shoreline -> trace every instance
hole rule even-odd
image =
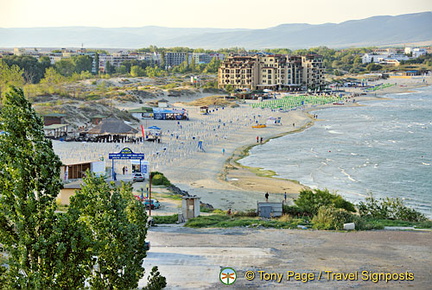
[[[60,156],[63,163],[68,164],[97,160],[105,156],[108,163],[108,153],[119,152],[122,147],[130,147],[135,153],[145,153],[146,160],[150,162],[150,170],[162,172],[173,184],[192,195],[201,196],[201,201],[223,210],[246,210],[256,208],[258,201],[265,201],[264,194],[270,192],[270,201],[281,202],[285,191],[292,201],[305,186],[296,181],[276,177],[272,172],[266,172],[257,168],[244,168],[237,162],[253,147],[261,144],[255,143],[256,137],[261,136],[264,142],[289,134],[301,132],[314,125],[319,119],[314,119],[310,112],[328,108],[354,106],[364,106],[358,102],[385,99],[385,94],[402,93],[427,85],[414,79],[395,81],[399,82],[403,81],[404,87],[394,86],[372,94],[353,97],[357,102],[349,102],[343,106],[329,105],[317,106],[286,112],[272,111],[268,109],[253,108],[248,104],[242,104],[237,108],[228,108],[216,110],[209,115],[202,115],[197,107],[190,106],[184,103],[195,99],[189,96],[181,97],[165,97],[173,106],[185,108],[190,112],[190,121],[143,120],[139,123],[145,126],[157,126],[162,128],[163,132],[161,144],[148,142],[136,144],[128,143],[83,143],[53,142],[56,154]],[[281,117],[281,125],[272,124],[264,128],[251,128],[256,122],[265,123],[268,117]],[[121,171],[122,166],[131,166],[129,161],[115,163],[117,173]],[[205,152],[197,149],[197,142],[201,138],[204,142]],[[126,109],[137,108],[137,103],[123,104]],[[346,95],[360,93],[359,89],[348,89]],[[428,82],[432,84],[432,77],[428,77]],[[140,185],[135,183],[138,191]]]
[[[311,188],[295,180],[277,177],[277,173],[271,170],[264,170],[260,167],[250,167],[241,165],[239,161],[250,154],[250,150],[256,146],[264,144],[273,139],[279,138],[288,135],[302,132],[315,125],[316,120],[309,113],[313,111],[320,111],[329,108],[335,108],[335,106],[329,105],[325,105],[313,108],[306,108],[303,112],[310,117],[310,122],[296,130],[283,132],[270,137],[262,144],[251,144],[237,148],[229,158],[225,162],[223,167],[218,175],[218,179],[236,186],[245,190],[252,189],[244,183],[230,181],[228,177],[232,179],[238,179],[238,177],[247,178],[249,181],[254,178],[255,186],[267,187],[267,192],[284,196],[282,191],[275,192],[273,187],[269,183],[275,182],[279,188],[281,186],[292,191],[287,193],[288,204],[293,204],[293,201],[298,195],[301,190]],[[344,106],[345,107],[368,106],[357,102],[383,100],[391,101],[393,99],[385,96],[392,94],[405,94],[414,93],[415,89],[430,86],[430,83],[422,84],[411,86],[404,86],[390,87],[391,91],[384,90],[371,94],[355,97],[357,103],[350,103]]]

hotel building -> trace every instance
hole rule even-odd
[[[282,55],[260,54],[254,55],[231,55],[222,62],[218,72],[218,84],[220,88],[226,88],[229,84],[235,89],[247,89],[254,90],[261,89],[284,90],[303,90],[309,88],[316,89],[324,87],[324,68],[322,62],[322,57],[318,55],[294,56]]]

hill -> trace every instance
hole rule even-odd
[[[64,27],[46,28],[0,28],[0,47],[79,47],[83,43],[85,47],[100,48],[140,48],[155,45],[161,47],[169,47],[184,46],[188,47],[214,49],[232,47],[243,47],[247,49],[276,48],[289,48],[293,49],[323,46],[338,48],[357,46],[381,46],[422,42],[432,43],[432,12],[427,12],[394,16],[377,16],[359,20],[352,20],[337,24],[329,23],[317,25],[305,24],[284,24],[266,29],[228,29],[206,28],[173,28],[150,26],[135,28]]]

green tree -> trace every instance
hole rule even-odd
[[[116,73],[115,72],[116,68],[114,67],[116,66],[112,65],[109,61],[106,64],[105,73],[110,74]]]
[[[0,193],[0,242],[9,254],[7,275],[9,286],[15,289],[48,289],[53,287],[56,280],[52,273],[53,265],[52,249],[58,242],[53,238],[56,205],[55,200],[61,187],[60,172],[60,161],[53,151],[51,141],[44,137],[42,120],[27,101],[22,90],[12,86],[2,100],[2,107],[0,117],[0,131],[6,132],[0,136]]]
[[[87,55],[80,55],[72,57],[72,59],[74,66],[74,72],[80,74],[80,73],[85,71],[90,72],[92,71],[93,58],[91,56]]]
[[[212,58],[211,60],[206,66],[204,70],[204,73],[217,73],[220,65],[221,61],[216,58]]]
[[[132,66],[130,72],[131,76],[134,77],[140,77],[145,76],[145,70],[143,69],[139,66]]]
[[[366,70],[370,72],[373,71],[378,71],[382,69],[382,66],[378,64],[373,63],[369,63],[366,67]]]
[[[146,251],[144,246],[147,229],[147,217],[144,205],[132,196],[132,185],[123,183],[119,188],[113,183],[109,184],[101,177],[96,177],[88,172],[84,181],[84,185],[71,200],[71,209],[79,211],[79,220],[89,228],[92,234],[93,246],[93,256],[97,257],[97,261],[89,282],[94,289],[135,289],[138,285],[138,280],[144,276],[143,260],[146,256]]]
[[[304,189],[300,191],[299,198],[295,200],[295,204],[300,208],[302,212],[313,216],[317,214],[320,207],[325,206],[333,206],[336,208],[341,208],[350,211],[354,212],[355,208],[353,204],[345,200],[339,195],[330,193],[327,189],[323,190],[317,189],[313,190],[309,189]]]
[[[9,66],[7,63],[0,59],[0,98],[4,90],[10,85],[17,86],[21,86],[25,83],[23,76],[23,70],[21,69],[16,65]]]
[[[60,84],[66,81],[65,77],[56,71],[56,69],[52,67],[48,68],[47,68],[45,72],[44,77],[41,81],[42,84],[46,84],[50,85],[55,84]]]
[[[12,56],[7,56],[3,59],[9,66],[16,65],[22,69],[24,78],[27,83],[34,83],[32,84],[38,83],[43,76],[46,68],[50,67],[50,61],[48,57],[42,57],[39,61],[34,57],[28,55],[20,56],[14,55]]]
[[[75,66],[72,59],[70,58],[65,58],[55,63],[56,72],[57,71],[62,75],[66,77],[72,76],[72,75],[75,71]]]

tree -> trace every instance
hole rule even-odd
[[[79,74],[84,71],[91,72],[92,72],[93,59],[91,56],[87,55],[80,55],[72,57],[72,59],[74,66],[74,72]]]
[[[336,208],[340,208],[344,209],[348,211],[355,212],[355,208],[353,204],[345,200],[339,195],[330,193],[327,189],[323,190],[317,189],[313,190],[309,189],[304,189],[300,191],[299,198],[294,202],[304,213],[312,215],[312,216],[317,214],[320,207],[325,206],[333,206]]]
[[[217,73],[220,65],[220,60],[219,60],[215,57],[211,59],[211,60],[206,66],[204,70],[205,73]]]
[[[68,58],[66,59],[62,59],[59,61],[55,63],[55,65],[56,71],[57,71],[62,75],[66,77],[72,76],[72,75],[75,71],[75,66],[72,59]]]
[[[10,85],[17,86],[22,86],[24,83],[23,73],[24,73],[22,69],[21,69],[16,65],[9,66],[7,63],[0,59],[0,97],[5,88]]]
[[[45,72],[44,77],[41,81],[42,84],[46,84],[50,85],[54,84],[58,84],[62,83],[66,81],[65,77],[58,73],[55,68],[51,67],[49,68],[47,68]]]
[[[140,77],[145,76],[145,70],[138,66],[132,66],[130,72],[131,76],[134,77]]]
[[[43,76],[46,68],[50,67],[50,61],[48,57],[42,57],[39,61],[34,57],[27,55],[20,56],[14,55],[12,56],[7,56],[3,59],[9,66],[16,65],[23,70],[23,77],[27,83],[34,83],[32,84],[38,83]]]
[[[111,74],[115,73],[115,69],[116,69],[114,65],[113,65],[108,61],[107,60],[106,65],[105,73],[110,74]]]
[[[144,275],[143,260],[146,255],[145,244],[147,216],[144,205],[133,198],[131,185],[127,184],[117,187],[87,173],[82,190],[71,199],[71,205],[66,213],[56,213],[56,199],[62,185],[60,177],[61,162],[54,152],[50,140],[44,137],[42,121],[26,99],[22,90],[12,86],[2,99],[0,115],[0,207],[0,243],[8,254],[6,263],[8,267],[0,267],[0,278],[1,286],[7,289],[83,289],[85,281],[89,281],[95,289],[136,289],[140,278]],[[152,274],[153,285],[163,285],[163,278],[156,269]]]
[[[9,286],[13,288],[51,289],[56,278],[51,275],[53,266],[51,254],[56,241],[52,239],[54,232],[53,223],[55,219],[56,197],[61,187],[60,172],[60,161],[53,151],[51,141],[45,138],[43,132],[43,122],[27,101],[22,90],[12,86],[2,100],[2,107],[0,117],[0,131],[6,132],[0,136],[0,193],[0,242],[9,254],[7,275]]]
[[[132,196],[132,185],[123,183],[120,187],[116,187],[114,183],[109,184],[101,177],[96,177],[88,172],[84,181],[84,185],[81,189],[71,200],[71,209],[79,211],[80,220],[91,232],[94,243],[92,247],[94,257],[98,258],[89,282],[94,289],[135,289],[138,285],[138,280],[144,276],[143,260],[146,256],[146,251],[144,246],[147,229],[147,217],[144,205]]]

